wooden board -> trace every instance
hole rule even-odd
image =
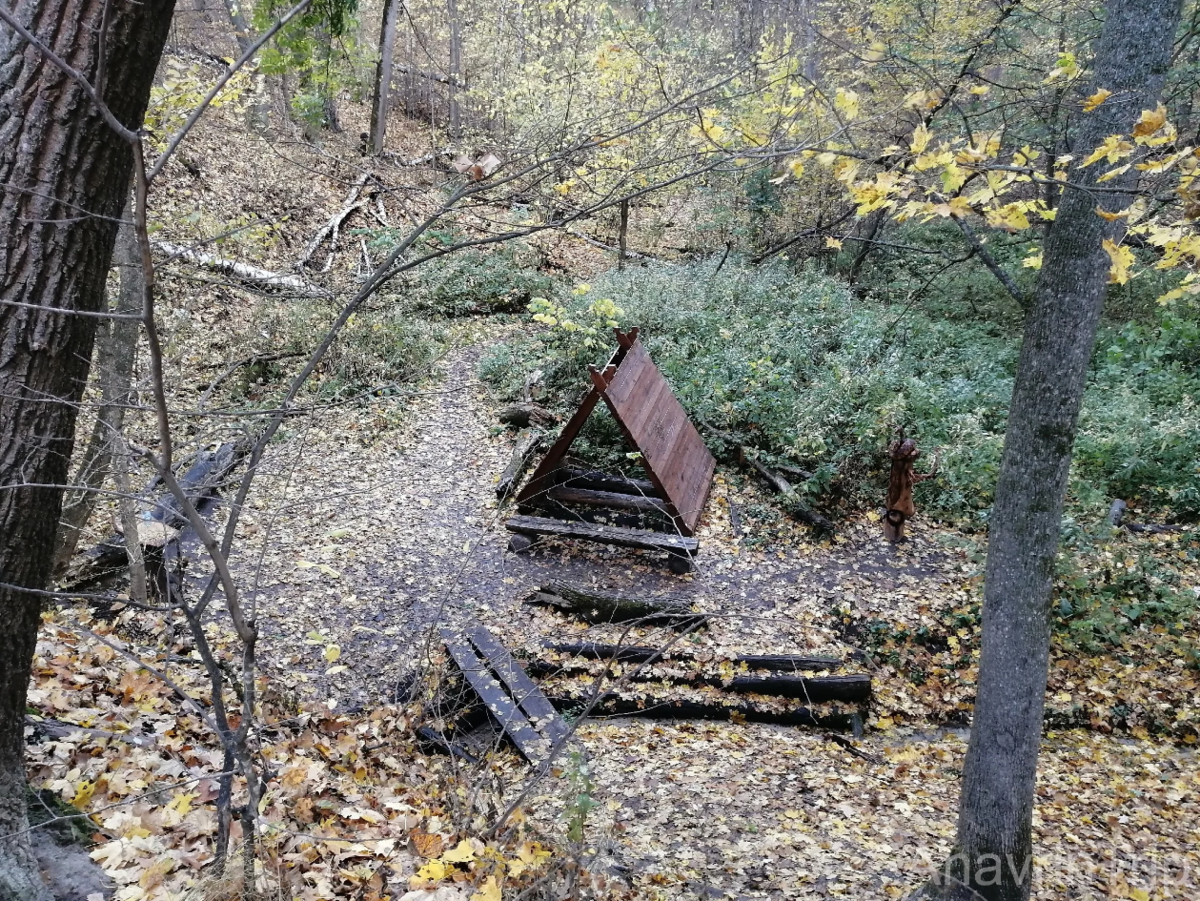
[[[525,757],[533,763],[539,763],[547,757],[551,747],[551,741],[537,732],[527,717],[471,645],[449,630],[441,630],[444,644],[470,686],[480,697],[489,711]]]
[[[690,555],[698,551],[699,543],[698,539],[647,530],[610,527],[584,522],[570,522],[554,519],[530,516],[517,516],[509,519],[505,524],[507,530],[521,534],[554,536],[586,540],[620,546],[683,553]]]
[[[631,444],[641,453],[643,462],[652,481],[672,507],[680,530],[686,536],[693,536],[708,495],[716,462],[663,376],[654,365],[641,342],[635,340],[629,348],[602,395]]]
[[[567,736],[567,728],[555,709],[509,651],[484,626],[476,625],[465,630],[466,636],[487,659],[488,663],[511,693],[513,698],[529,719],[531,725],[556,745]]]

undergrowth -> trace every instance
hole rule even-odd
[[[643,342],[716,453],[727,453],[738,443],[813,473],[799,488],[825,508],[853,509],[877,505],[883,489],[886,445],[897,426],[918,440],[928,460],[936,449],[941,471],[921,488],[922,511],[967,527],[986,523],[1000,460],[1019,338],[1015,328],[930,314],[923,308],[858,299],[843,283],[818,274],[794,272],[782,264],[751,265],[731,259],[718,269],[717,260],[611,271],[591,285],[557,292],[530,305],[540,325],[521,340],[496,347],[481,361],[481,374],[503,398],[515,398],[529,373],[542,369],[545,402],[566,412],[588,384],[585,363],[603,364],[613,347],[607,323],[641,327]],[[1192,519],[1200,514],[1200,429],[1195,429],[1200,382],[1200,328],[1194,307],[1162,310],[1153,321],[1111,325],[1101,334],[1079,430],[1068,505],[1075,516],[1097,518],[1112,497],[1123,497],[1142,514]],[[618,463],[627,453],[616,428],[600,418],[574,449],[598,463]]]

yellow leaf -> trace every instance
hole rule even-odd
[[[1117,167],[1105,173],[1097,179],[1097,183],[1102,183],[1118,177],[1129,169],[1131,164],[1127,163],[1125,165]]]
[[[434,860],[419,869],[416,874],[418,879],[428,881],[438,881],[444,879],[446,875],[446,866],[439,860]]]
[[[1084,112],[1091,112],[1103,103],[1107,98],[1111,96],[1112,92],[1103,88],[1101,88],[1084,100],[1083,107]]]
[[[990,85],[974,85],[969,88],[970,93],[977,96],[982,96],[986,94],[990,91]]]
[[[186,816],[190,811],[192,807],[192,801],[198,797],[198,793],[181,793],[175,795],[170,803],[167,805],[169,809],[175,809],[181,816]]]
[[[872,62],[877,62],[883,60],[887,54],[887,49],[885,44],[880,41],[876,41],[871,44],[869,49],[864,55],[866,60]]]
[[[1134,137],[1142,137],[1150,135],[1162,128],[1166,121],[1166,111],[1165,106],[1159,104],[1156,110],[1144,110],[1133,131]]]
[[[1091,165],[1102,158],[1106,158],[1110,164],[1114,164],[1120,159],[1130,154],[1134,148],[1132,144],[1124,140],[1121,135],[1110,135],[1081,163],[1081,167],[1086,167]]]
[[[858,95],[854,92],[840,87],[835,94],[835,107],[842,112],[847,120],[852,120],[858,116],[860,104]]]
[[[1134,261],[1133,253],[1129,248],[1118,245],[1109,239],[1103,239],[1103,247],[1111,261],[1108,283],[1124,284],[1128,282],[1130,277],[1129,269]]]
[[[331,663],[337,660],[341,654],[341,650],[339,646],[335,644],[329,644],[324,650],[323,655],[327,662]]]
[[[1134,901],[1150,901],[1150,895],[1147,890],[1139,888],[1130,888],[1128,897]]]
[[[502,897],[502,890],[495,876],[493,875],[488,877],[478,891],[472,895],[470,901],[501,901]]]
[[[826,248],[838,250],[842,249],[842,240],[831,237],[827,237],[825,243]]]
[[[988,211],[986,217],[989,225],[1012,232],[1028,229],[1030,225],[1023,203],[1015,202]]]
[[[1110,212],[1098,207],[1097,207],[1095,212],[1105,220],[1111,222],[1128,216],[1130,212],[1129,208],[1115,212]]]
[[[70,803],[77,808],[82,808],[88,804],[94,795],[95,789],[95,783],[90,781],[85,780],[77,786],[75,794]]]
[[[914,130],[910,147],[911,152],[915,154],[920,154],[924,152],[932,136],[923,123]]]
[[[1036,270],[1040,270],[1043,262],[1043,255],[1039,252],[1028,257],[1023,260],[1022,265],[1024,268],[1028,268]]]
[[[804,174],[804,164],[799,158],[788,161],[788,168],[793,178],[799,179]]]
[[[469,839],[463,839],[456,847],[445,853],[441,858],[447,862],[454,863],[468,863],[476,858],[476,853]]]

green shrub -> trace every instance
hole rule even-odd
[[[1018,336],[992,322],[977,323],[934,318],[918,306],[910,309],[857,299],[843,283],[812,273],[795,273],[778,263],[758,267],[730,258],[717,274],[715,261],[609,271],[587,290],[561,291],[538,307],[545,329],[486,355],[479,371],[503,396],[513,397],[529,370],[542,368],[551,403],[566,412],[588,382],[584,363],[604,363],[614,343],[561,323],[591,323],[597,303],[612,300],[623,326],[639,325],[648,350],[717,452],[728,451],[727,438],[814,473],[801,490],[829,505],[873,506],[881,502],[885,481],[885,448],[895,428],[902,425],[930,455],[938,448],[941,474],[921,487],[921,510],[953,519],[985,520],[998,471],[1018,346]],[[1196,429],[1198,330],[1193,310],[1164,313],[1154,325],[1128,325],[1104,334],[1086,401],[1072,483],[1072,502],[1077,509],[1121,496],[1194,517],[1200,510],[1200,430]],[[599,426],[581,447],[597,460],[613,460],[626,451]]]
[[[320,393],[325,394],[376,387],[409,380],[425,374],[445,345],[446,337],[442,326],[391,306],[386,309],[364,309],[353,315],[325,357],[316,373]],[[297,300],[265,307],[260,314],[260,330],[282,350],[310,353],[322,339],[338,315],[337,306],[326,302]]]
[[[422,313],[449,317],[523,311],[532,298],[552,293],[556,286],[553,278],[539,271],[540,251],[522,242],[511,242],[495,249],[464,249],[430,261],[406,273],[401,279],[399,293],[405,305]],[[395,245],[399,233],[387,230],[360,233],[371,235],[369,246],[373,253],[388,253]],[[435,232],[427,235],[427,244],[446,246],[462,238],[455,232]]]

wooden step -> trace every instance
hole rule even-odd
[[[509,519],[504,526],[510,531],[519,534],[564,537],[634,548],[666,551],[690,556],[698,551],[699,541],[694,538],[642,529],[621,528],[583,522],[569,522],[536,516],[517,516]]]
[[[467,640],[449,629],[443,629],[441,634],[446,648],[468,683],[519,750],[531,763],[539,764],[546,760],[550,753],[566,736],[568,729],[553,707],[512,656],[484,627],[476,625],[466,630]]]

